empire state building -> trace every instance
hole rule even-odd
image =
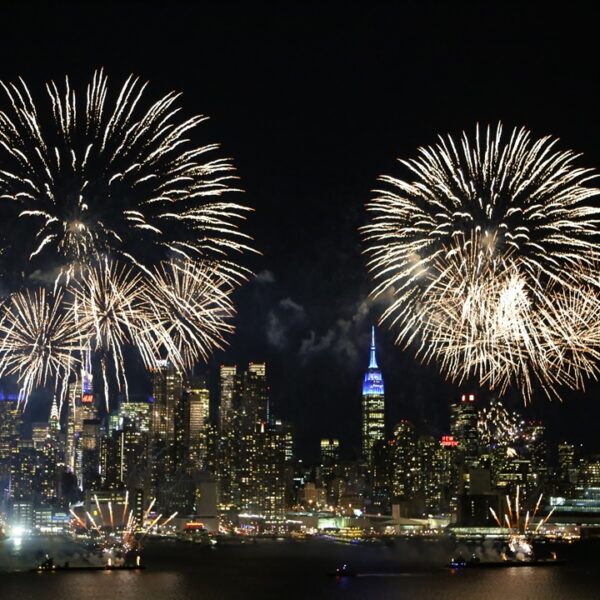
[[[371,461],[373,446],[379,440],[383,440],[385,436],[384,414],[385,408],[384,382],[376,360],[375,329],[376,328],[372,327],[372,338],[370,350],[370,359],[368,369],[365,375],[362,390],[362,455],[365,460]]]

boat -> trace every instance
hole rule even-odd
[[[335,570],[329,573],[330,576],[339,577],[352,577],[357,574],[345,563],[341,564]]]

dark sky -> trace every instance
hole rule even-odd
[[[296,423],[300,452],[314,454],[319,436],[341,436],[348,452],[358,444],[360,385],[368,357],[369,328],[380,309],[366,302],[369,286],[357,228],[366,221],[363,207],[379,173],[397,172],[395,157],[410,157],[418,146],[434,142],[436,134],[472,129],[476,122],[527,126],[537,135],[558,135],[564,145],[585,153],[584,165],[600,166],[600,68],[596,26],[600,14],[568,4],[553,12],[549,4],[526,7],[519,3],[485,7],[415,3],[365,4],[359,11],[347,3],[287,3],[287,9],[251,1],[242,6],[231,3],[59,4],[23,3],[3,7],[0,76],[4,81],[22,75],[30,85],[68,74],[82,86],[96,67],[104,66],[115,85],[132,71],[151,81],[149,96],[182,90],[185,112],[211,115],[211,121],[198,133],[199,143],[220,141],[225,155],[233,157],[246,192],[244,200],[256,210],[248,225],[262,255],[248,261],[258,277],[238,294],[238,330],[227,353],[217,353],[210,365],[213,378],[220,362],[267,360],[277,414]],[[443,381],[434,367],[420,367],[409,353],[393,347],[393,336],[382,328],[378,335],[379,356],[386,384],[389,426],[403,416],[416,420],[424,431],[439,434],[447,428],[448,404],[460,391]],[[598,416],[596,388],[586,393],[568,394],[563,405],[536,396],[531,414],[545,418],[554,437],[581,438],[593,449]]]

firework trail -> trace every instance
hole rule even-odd
[[[238,228],[249,209],[228,199],[237,190],[231,160],[216,157],[217,144],[198,146],[193,143],[194,132],[206,117],[180,118],[179,93],[171,92],[155,101],[146,101],[146,83],[131,75],[116,94],[111,94],[104,71],[97,71],[83,94],[77,94],[67,77],[62,87],[51,81],[46,87],[49,103],[38,103],[24,81],[0,84],[7,101],[0,108],[0,206],[4,226],[0,232],[0,275],[6,287],[18,293],[38,282],[52,281],[54,292],[64,300],[59,319],[83,332],[79,352],[89,348],[101,354],[105,388],[110,366],[120,389],[126,388],[122,351],[125,345],[136,346],[146,367],[167,357],[183,368],[207,357],[213,347],[220,346],[232,328],[228,321],[234,311],[229,294],[250,274],[237,260],[249,247],[250,238]],[[53,354],[58,345],[45,346],[45,360],[53,365],[42,367],[20,354],[12,341],[1,346],[0,373],[18,375],[25,400],[35,386],[44,385],[49,378],[72,372],[71,363],[81,358]],[[37,310],[34,294],[4,304],[2,322],[14,320],[9,308],[18,302],[22,313]],[[177,303],[182,308],[174,315],[163,315],[160,311]],[[31,299],[30,309],[21,305]]]
[[[502,520],[491,506],[489,509],[499,528],[507,528],[509,533],[509,548],[518,560],[524,560],[530,558],[533,554],[533,548],[532,544],[533,538],[539,531],[542,526],[547,523],[554,512],[554,508],[550,511],[546,517],[541,517],[534,527],[534,521],[539,511],[543,495],[539,496],[534,508],[532,512],[528,511],[523,517],[520,495],[520,486],[517,486],[514,500],[508,495],[505,497],[506,505],[503,519]]]
[[[70,509],[72,531],[85,530],[99,546],[102,552],[102,558],[110,564],[116,558],[121,562],[129,552],[133,551],[139,555],[144,538],[156,527],[163,528],[167,525],[178,515],[177,511],[164,520],[162,515],[151,518],[150,513],[155,502],[154,498],[145,512],[141,521],[137,519],[129,505],[127,493],[123,502],[107,502],[107,510],[103,511],[97,495],[93,496],[96,509],[96,520],[88,511],[84,512],[83,518],[77,514],[74,509]],[[104,517],[108,513],[108,519]]]
[[[496,130],[477,131],[473,141],[465,133],[459,142],[444,137],[434,146],[420,149],[419,158],[400,162],[412,175],[412,182],[388,176],[379,179],[385,185],[367,205],[371,220],[362,230],[369,257],[369,267],[375,278],[374,297],[391,291],[393,298],[382,318],[398,329],[397,342],[407,347],[413,343],[423,361],[436,360],[447,377],[459,383],[472,378],[502,393],[514,384],[528,401],[538,384],[549,397],[558,397],[561,385],[580,390],[588,378],[596,376],[600,344],[598,258],[598,211],[592,200],[600,191],[588,184],[595,175],[574,165],[579,155],[555,150],[556,141],[546,138],[535,141],[525,129],[514,129],[505,140],[500,124]]]

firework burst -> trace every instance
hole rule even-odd
[[[81,346],[81,337],[75,322],[65,307],[62,290],[52,293],[42,288],[32,291],[27,290],[13,294],[5,303],[0,322],[0,355],[3,359],[0,363],[0,376],[15,375],[21,387],[21,396],[26,399],[34,388],[46,385],[50,380],[54,380],[55,385],[64,384],[76,371],[79,364],[76,352]]]
[[[238,228],[248,208],[227,200],[237,190],[231,160],[215,157],[218,145],[195,146],[191,137],[206,117],[179,118],[179,94],[172,92],[153,102],[146,102],[146,84],[131,75],[114,96],[110,92],[106,75],[97,71],[83,94],[77,95],[67,77],[63,88],[52,82],[47,85],[48,106],[38,103],[24,82],[0,84],[9,103],[0,111],[0,208],[5,226],[1,237],[0,272],[6,287],[17,290],[51,279],[62,304],[56,315],[63,328],[77,328],[80,333],[79,353],[90,347],[101,355],[106,392],[109,363],[121,389],[125,386],[123,350],[126,345],[136,346],[147,368],[162,357],[188,368],[220,345],[232,327],[226,321],[233,312],[230,295],[249,273],[236,259],[249,249],[249,238]],[[71,374],[74,355],[68,361],[57,344],[46,345],[36,364],[8,340],[0,353],[0,373],[18,375],[26,399],[32,389],[54,376]],[[40,309],[35,294],[24,293],[18,311],[24,315]],[[14,304],[9,302],[4,309],[5,337],[9,334]],[[179,308],[171,315],[161,310]]]
[[[225,334],[232,331],[233,327],[228,322],[234,312],[230,294],[234,285],[230,278],[225,278],[213,265],[187,261],[183,262],[171,261],[158,266],[150,279],[147,294],[147,310],[151,326],[149,332],[155,339],[156,346],[166,348],[168,360],[183,369],[191,369],[198,361],[208,359],[208,351],[213,348],[222,348]]]
[[[525,129],[515,130],[505,140],[500,126],[469,139],[466,134],[458,144],[451,137],[441,138],[436,146],[421,149],[419,158],[401,162],[414,177],[411,182],[387,176],[380,178],[385,186],[366,207],[372,218],[363,231],[371,270],[376,282],[374,296],[391,291],[393,299],[382,317],[398,329],[397,342],[406,346],[415,343],[418,356],[427,361],[436,360],[445,375],[457,383],[472,378],[502,393],[514,384],[528,401],[538,383],[550,397],[558,397],[559,387],[581,388],[588,377],[596,377],[600,337],[598,333],[598,210],[591,199],[600,192],[589,184],[594,174],[573,164],[578,156],[571,152],[559,152],[550,138],[534,141]],[[582,315],[592,319],[584,325]]]

